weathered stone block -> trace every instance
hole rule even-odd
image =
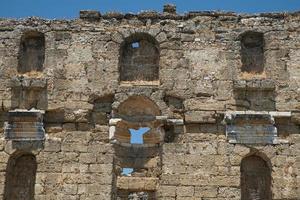
[[[188,123],[215,123],[216,121],[215,116],[215,112],[211,111],[190,111],[185,113],[185,122]]]

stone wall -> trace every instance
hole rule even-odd
[[[20,164],[23,159],[36,159],[36,174],[29,181],[34,181],[34,199],[68,199],[72,200],[113,199],[158,199],[171,200],[200,199],[204,200],[239,199],[262,199],[261,187],[271,191],[263,197],[276,200],[295,200],[300,198],[300,91],[300,36],[300,13],[268,13],[252,15],[216,12],[192,12],[182,15],[176,14],[175,6],[164,6],[164,13],[148,11],[135,14],[107,13],[103,15],[96,11],[81,11],[79,20],[48,20],[36,18],[18,19],[0,19],[0,97],[1,103],[0,122],[9,122],[9,111],[26,112],[30,109],[45,110],[43,123],[46,134],[45,139],[15,140],[4,136],[4,126],[0,147],[0,194],[7,199],[31,199],[23,196],[30,193],[31,183],[15,183],[16,176],[23,177],[27,168],[30,178],[35,170],[28,165]],[[128,129],[148,126],[151,130],[145,137],[146,144],[130,144]],[[266,176],[264,186],[257,186],[251,177],[251,171],[270,171],[271,181]],[[227,136],[245,134],[248,130],[252,133],[247,142],[233,143]],[[242,115],[243,120],[234,122],[237,128],[229,129],[230,122],[225,120],[228,113]],[[263,160],[264,166],[254,167],[241,167],[244,160],[250,162],[253,157]],[[124,176],[119,173],[122,167],[138,168],[131,176]],[[247,193],[243,187],[245,183],[260,188]],[[272,119],[272,130],[260,128],[269,125],[262,116]],[[12,187],[17,187],[21,197],[11,197]],[[272,139],[267,142],[252,139],[266,135]],[[250,39],[244,37],[250,33]],[[20,165],[25,169],[18,169]]]

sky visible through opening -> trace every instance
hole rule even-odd
[[[146,127],[141,127],[141,128],[137,130],[133,129],[130,129],[131,136],[130,141],[131,144],[141,144],[145,143],[143,141],[143,136],[146,132],[150,130],[150,128]]]
[[[141,11],[152,10],[162,12],[164,3],[165,4],[169,3],[177,5],[177,13],[183,14],[189,11],[209,11],[214,10],[227,11],[231,11],[239,13],[250,13],[273,12],[291,12],[300,11],[300,0],[0,0],[0,18],[24,18],[34,16],[50,19],[74,19],[79,17],[79,10],[96,10],[104,13],[114,11],[125,13],[137,13]],[[136,130],[131,129],[131,143],[138,144],[143,144],[143,134],[149,130],[149,128],[143,127],[142,129]],[[124,168],[122,174],[129,174],[134,170],[131,168]],[[137,43],[132,47],[139,47]]]
[[[231,11],[241,13],[279,12],[292,12],[300,10],[300,0],[0,0],[0,18],[24,18],[30,16],[36,16],[48,19],[69,19],[78,18],[80,10],[97,10],[103,13],[111,11],[118,11],[124,13],[132,12],[137,13],[143,10],[155,10],[161,12],[164,4],[171,3],[177,5],[177,13],[184,13],[190,11],[201,11],[214,10]]]

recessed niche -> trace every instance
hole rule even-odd
[[[241,58],[242,66],[241,71],[244,72],[254,74],[260,74],[264,72],[264,38],[262,33],[257,32],[254,32],[250,31],[252,32],[247,32],[241,35]]]
[[[44,34],[36,31],[31,31],[27,32],[22,35],[19,50],[19,58],[18,71],[19,73],[23,73],[37,71],[42,71],[45,57],[45,39]]]
[[[271,171],[266,161],[261,158],[261,157],[254,155],[252,155],[244,158],[241,163],[241,199],[243,200],[256,199],[271,200],[272,196],[271,189]]]
[[[6,172],[6,176],[4,196],[5,200],[34,200],[34,192],[36,177],[37,164],[35,156],[31,154],[23,153],[21,155],[15,155],[11,156],[8,162]]]
[[[159,46],[157,42],[153,37],[148,34],[142,33],[137,33],[132,35],[125,39],[125,41],[121,44],[119,64],[120,64],[120,81],[131,81],[129,82],[136,81],[157,81],[159,78],[159,61],[160,57],[159,50]]]

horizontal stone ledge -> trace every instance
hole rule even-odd
[[[182,125],[184,124],[184,120],[182,119],[169,118],[166,116],[156,116],[152,118],[155,120],[165,122],[169,124],[178,125]],[[121,118],[113,118],[109,120],[109,124],[110,126],[114,126],[118,123],[124,120]],[[126,121],[125,119],[124,121]]]
[[[119,145],[123,147],[134,149],[149,148],[154,147],[158,147],[159,145],[159,143],[155,143],[141,144],[135,144],[120,142],[115,139],[111,139],[110,142],[110,143],[115,145]]]
[[[265,145],[269,144],[272,145],[289,144],[290,142],[290,141],[286,139],[282,139],[277,137],[272,138],[262,137],[255,137],[257,138],[249,137],[246,137],[237,139],[232,138],[228,138],[228,142],[231,144],[236,144],[259,145]]]
[[[246,115],[263,115],[268,114],[272,116],[273,117],[290,117],[292,116],[292,112],[288,111],[253,111],[250,110],[246,111],[232,111],[220,112],[216,112],[220,114],[223,113],[221,114],[235,115],[233,114],[241,115],[245,114]]]
[[[10,85],[12,88],[16,88],[20,87],[25,88],[39,89],[46,88],[47,84],[47,79],[42,77],[36,77],[40,75],[38,73],[37,75],[33,77],[22,75],[21,77],[20,75],[12,77],[10,84]]]
[[[122,176],[117,178],[117,188],[120,189],[126,190],[143,191],[154,191],[157,189],[158,185],[159,179],[154,177],[136,177],[126,176]]]

